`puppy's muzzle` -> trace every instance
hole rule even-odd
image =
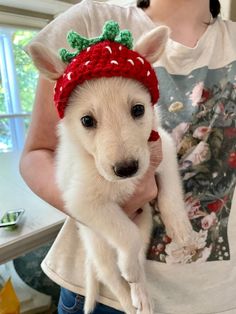
[[[132,160],[128,161],[125,161],[117,163],[113,166],[113,170],[116,176],[124,178],[132,177],[138,170],[139,168],[139,164],[137,160]]]

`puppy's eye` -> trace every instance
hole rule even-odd
[[[144,105],[138,103],[134,105],[131,109],[131,114],[134,119],[137,118],[139,118],[143,116],[145,112],[145,109]]]
[[[88,115],[84,116],[81,118],[81,122],[84,127],[87,128],[95,128],[97,123],[95,119],[91,116]]]

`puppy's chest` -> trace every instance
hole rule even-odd
[[[84,186],[87,191],[90,190],[91,196],[94,197],[101,199],[108,202],[110,201],[118,203],[121,203],[128,199],[129,196],[134,192],[135,188],[135,187],[134,183],[125,181],[121,182],[109,182],[105,180],[100,179],[97,184],[92,186],[93,187],[88,188],[88,186]]]
[[[87,175],[79,175],[76,180],[72,180],[72,184],[78,186],[74,190],[82,194],[88,196],[86,197],[92,201],[111,202],[121,203],[128,199],[133,193],[135,189],[136,184],[134,180],[122,180],[114,182],[108,181],[102,177],[93,173],[94,174],[88,175],[88,172]]]

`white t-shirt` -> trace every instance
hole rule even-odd
[[[194,48],[190,48],[169,39],[165,53],[155,66],[159,80],[160,96],[158,104],[161,108],[163,117],[163,126],[170,131],[175,139],[178,150],[180,169],[183,179],[188,213],[194,228],[199,236],[194,241],[198,243],[198,249],[193,252],[185,251],[170,243],[158,215],[154,219],[154,228],[148,256],[148,277],[155,305],[155,313],[176,314],[206,314],[219,313],[236,314],[236,195],[235,191],[236,179],[236,23],[217,18],[207,29]],[[113,19],[119,22],[121,29],[128,28],[132,32],[135,39],[145,32],[156,26],[141,9],[134,7],[123,7],[94,2],[90,0],[83,1],[58,17],[34,38],[55,50],[64,47],[69,48],[66,42],[66,33],[72,29],[85,36],[94,37],[100,34],[105,21]],[[78,225],[72,220],[68,218],[42,265],[43,270],[49,277],[60,285],[80,294],[84,294],[84,269],[83,265],[84,255],[78,231]],[[103,286],[100,301],[108,305],[121,309],[111,292]]]

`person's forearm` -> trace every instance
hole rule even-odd
[[[32,191],[47,202],[58,209],[64,211],[63,202],[61,198],[61,194],[56,184],[55,177],[55,170],[54,159],[55,155],[53,151],[48,150],[44,149],[32,150],[34,151],[24,152],[22,155],[20,163],[20,172],[23,178]]]

